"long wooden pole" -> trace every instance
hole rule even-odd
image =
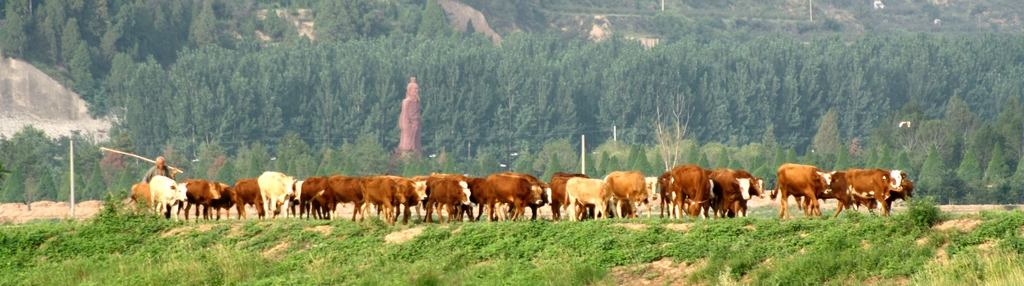
[[[74,165],[74,152],[73,139],[70,142],[70,201],[70,210],[71,218],[74,219],[75,217],[75,194],[74,190],[75,188],[74,184],[75,180]]]
[[[152,163],[156,163],[155,161],[138,155],[125,152],[111,149],[103,147],[100,147],[100,150],[124,155],[132,157],[146,161]],[[167,167],[171,168],[174,172],[179,173],[184,173],[184,171],[178,168],[170,166]]]

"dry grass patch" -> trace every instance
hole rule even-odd
[[[963,219],[957,219],[945,221],[933,227],[933,229],[941,231],[947,231],[951,229],[956,229],[962,232],[969,232],[975,229],[982,221],[977,219],[971,218],[965,218]]]
[[[745,226],[744,227],[744,228],[752,231],[756,231],[756,226],[752,225],[747,225]]]
[[[273,247],[263,252],[262,255],[265,258],[272,259],[276,260],[281,258],[282,252],[290,246],[289,242],[285,241],[280,243]]]
[[[304,228],[304,230],[318,232],[325,236],[331,235],[330,234],[333,229],[333,227],[329,225],[319,225],[321,226],[310,227]]]
[[[629,266],[621,266],[612,268],[609,276],[617,285],[688,285],[687,279],[691,273],[702,268],[706,262],[702,260],[695,263],[688,263],[684,262],[676,263],[667,257],[660,260],[644,264]]]
[[[412,239],[422,233],[425,228],[424,226],[418,226],[412,228],[400,231],[390,233],[384,237],[385,242],[395,244],[402,243]]]
[[[665,228],[678,231],[686,232],[690,229],[693,224],[694,223],[674,223],[672,224],[668,224],[664,225]]]
[[[618,226],[637,231],[641,231],[644,230],[649,227],[649,226],[645,224],[635,223],[616,223],[615,226]]]

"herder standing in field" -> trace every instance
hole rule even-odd
[[[156,165],[149,170],[145,175],[143,181],[144,183],[148,183],[154,176],[160,175],[168,177],[173,179],[173,173],[170,167],[164,164],[165,162],[164,157],[160,156],[161,157],[157,157],[155,161]]]

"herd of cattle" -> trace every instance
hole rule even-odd
[[[537,209],[546,205],[550,207],[553,221],[562,219],[562,211],[570,211],[567,217],[571,220],[612,216],[635,217],[643,205],[647,207],[647,216],[651,218],[653,201],[660,201],[661,217],[679,218],[684,215],[698,217],[731,217],[747,215],[747,202],[754,197],[775,199],[781,197],[780,218],[789,218],[788,201],[790,196],[795,197],[806,215],[821,215],[819,200],[835,199],[838,203],[836,216],[844,209],[867,207],[872,210],[880,206],[887,217],[893,201],[912,197],[913,185],[900,170],[860,169],[827,172],[810,165],[784,164],[778,170],[778,183],[774,189],[765,190],[763,178],[758,178],[745,171],[727,169],[707,170],[695,165],[678,166],[658,177],[645,177],[638,171],[614,171],[602,179],[594,179],[582,174],[556,173],[549,182],[543,182],[532,175],[509,172],[492,174],[484,178],[452,174],[434,174],[409,178],[388,175],[357,177],[337,175],[307,178],[302,181],[278,172],[267,171],[257,178],[241,179],[232,186],[222,183],[191,179],[180,183],[169,177],[156,176],[150,182],[133,185],[131,197],[133,201],[146,203],[157,212],[176,219],[183,205],[186,221],[193,206],[197,220],[202,206],[204,219],[220,219],[222,210],[227,212],[235,206],[239,220],[247,217],[245,206],[252,205],[257,211],[259,218],[283,216],[302,216],[328,219],[340,212],[339,205],[353,204],[352,221],[358,215],[362,221],[373,207],[382,220],[394,225],[400,215],[407,224],[413,208],[423,222],[431,222],[435,210],[440,221],[480,220],[486,208],[489,220],[525,219],[525,208],[530,207],[533,219],[537,219]],[[426,216],[420,216],[420,206],[426,209]],[[474,217],[473,204],[479,208]]]

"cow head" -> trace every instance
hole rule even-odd
[[[748,178],[736,178],[743,200],[749,200],[751,196],[750,191],[751,184],[751,180]]]
[[[531,185],[531,195],[533,200],[535,204],[540,205],[544,204],[544,199],[543,197],[544,191],[540,185],[532,184]]]
[[[544,191],[546,196],[543,198],[545,199],[544,203],[546,203],[550,204],[552,201],[551,194],[551,190],[550,185],[547,184],[542,182],[541,185],[541,186]]]
[[[752,183],[752,185],[754,189],[757,194],[757,196],[763,199],[765,197],[764,184],[764,179],[762,178],[755,178]]]
[[[296,194],[301,194],[302,188],[303,183],[304,185],[304,180],[300,180],[293,183],[292,192]]]
[[[175,189],[173,200],[176,201],[186,201],[187,199],[187,183],[182,182],[184,183],[178,183],[177,186],[176,191]]]
[[[645,185],[648,195],[649,200],[658,200],[659,198],[658,196],[659,192],[657,192],[658,188],[659,178],[655,177],[645,177]]]
[[[827,187],[830,186],[831,182],[832,176],[834,172],[828,172],[816,171],[816,173],[821,179],[823,183],[823,186]]]
[[[417,195],[421,201],[426,200],[428,196],[427,195],[427,188],[426,181],[415,181],[414,184],[414,189]]]
[[[467,182],[463,181],[459,181],[459,185],[462,189],[462,191],[464,195],[463,202],[462,200],[463,205],[469,206],[471,203],[470,199],[471,195],[470,188],[469,190]]]
[[[714,193],[713,188],[714,190],[714,185],[715,185],[713,180],[709,179],[709,189],[708,198],[712,198],[714,197]]]
[[[289,196],[294,196],[295,192],[295,187],[296,181],[294,177],[290,176],[285,176],[282,180],[285,186],[292,186],[288,188],[287,187],[287,191],[286,195]]]
[[[889,173],[889,178],[888,180],[893,190],[900,191],[902,187],[902,182],[905,177],[905,174],[901,173],[903,172],[899,170],[891,170]]]

